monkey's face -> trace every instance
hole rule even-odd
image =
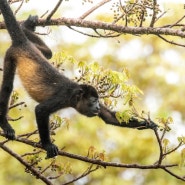
[[[95,97],[90,97],[87,101],[87,108],[89,111],[88,110],[88,115],[86,116],[90,116],[89,117],[98,115],[100,111],[100,108],[99,99]]]
[[[87,116],[90,117],[97,116],[100,112],[100,108],[99,99],[96,97],[91,96],[87,98],[82,97],[81,100],[79,100],[78,104],[77,102],[76,110],[82,114]]]

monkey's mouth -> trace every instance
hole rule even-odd
[[[94,111],[91,113],[95,115],[95,116],[99,114],[101,112],[98,110]]]
[[[99,115],[99,111],[92,111],[94,112],[89,112],[87,116],[89,117],[98,116]]]
[[[98,115],[100,113],[98,112],[93,112],[94,115]]]

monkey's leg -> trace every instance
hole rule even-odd
[[[8,122],[7,117],[8,108],[8,104],[12,90],[13,90],[13,82],[15,73],[16,65],[15,67],[15,62],[10,59],[8,55],[5,56],[4,65],[3,79],[2,83],[0,95],[0,127],[3,129],[4,133],[8,139],[15,139],[15,132]]]
[[[24,32],[25,33],[27,38],[38,48],[47,59],[50,59],[52,56],[52,52],[48,46],[34,33],[36,25],[38,24],[38,16],[32,16],[30,15],[26,21],[22,24],[22,28]]]
[[[62,108],[61,103],[57,97],[53,97],[53,98],[44,102],[43,102],[36,106],[35,111],[37,124],[41,141],[42,146],[47,152],[47,158],[51,158],[58,155],[58,149],[56,145],[52,144],[50,137],[49,119],[49,115],[54,112],[60,108]]]

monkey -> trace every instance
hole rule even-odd
[[[4,66],[3,77],[0,94],[0,125],[6,137],[11,140],[15,140],[15,131],[7,121],[8,104],[13,87],[14,76],[16,71],[16,69],[24,87],[31,98],[38,102],[35,108],[35,116],[42,148],[47,151],[47,158],[51,158],[58,155],[58,148],[51,140],[49,126],[49,116],[53,113],[60,109],[71,107],[77,110],[81,114],[90,117],[99,116],[106,124],[110,124],[115,126],[142,129],[156,129],[157,125],[152,121],[142,121],[135,118],[131,118],[128,123],[124,122],[120,123],[116,117],[116,112],[109,109],[99,102],[99,96],[97,91],[93,86],[86,84],[79,84],[66,77],[51,65],[48,61],[52,56],[52,52],[46,45],[34,32],[36,26],[38,21],[38,16],[29,16],[27,20],[21,25],[18,24],[8,3],[7,0],[0,0],[0,9],[4,18],[5,24],[11,38],[12,44],[6,52],[4,60]]]
[[[27,20],[23,22],[23,24],[21,26],[22,29],[27,38],[28,39],[38,48],[47,59],[51,59],[52,55],[52,51],[50,49],[39,37],[32,33],[35,31],[35,28],[38,21],[38,16],[29,16]]]

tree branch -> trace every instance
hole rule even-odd
[[[48,16],[47,15],[46,21],[49,21],[54,14],[57,10],[61,4],[63,0],[59,0],[56,6],[55,7]]]
[[[164,172],[165,171],[174,177],[180,180],[185,181],[185,178],[183,177],[181,177],[172,172],[166,168],[163,168]]]
[[[159,159],[157,163],[159,166],[162,162],[163,158],[163,150],[161,141],[159,137],[159,135],[156,129],[155,131],[154,131],[158,142],[160,154],[159,155]]]
[[[169,40],[160,35],[157,36],[166,42],[169,43],[173,45],[184,47],[185,47],[185,44],[183,44],[177,43],[173,41],[169,41]]]
[[[118,33],[140,35],[150,35],[148,34],[157,35],[164,35],[175,36],[183,38],[185,38],[185,32],[181,31],[182,30],[177,30],[170,28],[164,28],[140,27],[127,27],[110,23],[108,23],[97,21],[91,21],[79,19],[68,18],[62,17],[63,18],[53,19],[48,22],[49,23],[44,23],[47,21],[43,19],[41,20],[39,20],[39,26],[43,26],[48,25],[46,26],[54,25],[52,26],[60,25],[73,26],[85,28],[98,29],[113,31]],[[0,23],[0,28],[5,28],[4,24]]]
[[[101,30],[105,30],[112,31],[116,33],[122,34],[141,35],[155,35],[159,37],[165,41],[171,44],[184,47],[185,45],[183,44],[179,44],[172,41],[169,41],[163,37],[162,36],[162,35],[169,36],[175,36],[181,38],[185,38],[185,32],[180,30],[181,29],[176,29],[168,27],[169,28],[163,27],[131,27],[119,25],[112,23],[108,23],[97,21],[89,21],[87,20],[70,18],[62,17],[63,18],[53,19],[47,21],[47,19],[40,19],[38,25],[39,26],[55,26],[64,25],[70,27],[72,26],[84,28],[90,28],[94,30],[100,29]],[[2,22],[0,22],[0,29],[5,29],[5,24]],[[21,24],[24,21],[20,21]]]
[[[93,7],[89,10],[79,17],[79,19],[84,19],[93,12],[100,7],[107,3],[111,1],[112,0],[102,0],[102,1]]]
[[[19,10],[20,10],[24,3],[24,0],[21,0],[21,3],[17,9],[15,10],[14,15],[16,15]]]
[[[68,182],[63,184],[64,185],[69,185],[82,178],[97,170],[99,169],[99,166],[97,166],[94,168],[93,169],[93,164],[91,164],[89,168],[83,173],[81,174],[83,175],[79,175],[81,176],[75,178],[72,180]]]
[[[180,180],[185,181],[185,179],[184,178],[177,175],[168,170],[168,168],[178,167],[178,164],[167,164],[163,165],[162,162],[163,158],[164,160],[164,155],[167,155],[175,151],[179,146],[179,145],[168,153],[163,155],[163,153],[161,153],[162,149],[162,144],[157,131],[154,131],[158,142],[160,147],[160,154],[158,162],[150,165],[130,164],[119,163],[102,161],[102,160],[94,158],[90,158],[83,156],[70,153],[66,152],[62,150],[59,151],[59,156],[62,156],[67,157],[73,159],[79,160],[84,162],[89,163],[96,165],[101,166],[105,168],[107,167],[126,168],[145,169],[162,169],[173,176]],[[14,153],[4,145],[4,144],[8,142],[8,140],[4,140],[6,141],[0,143],[0,147],[14,157],[21,162],[24,166],[29,167],[29,168],[31,172],[37,175],[38,172],[33,170],[34,166],[32,166],[25,162],[21,157]],[[26,138],[23,138],[23,136],[18,136],[15,140],[18,142],[20,142],[31,146],[35,148],[35,147],[39,148],[43,149],[42,148],[41,144],[38,143],[33,141]],[[0,135],[4,137],[6,136],[4,134],[0,132]],[[40,176],[38,177],[43,179],[43,181],[45,180],[43,176]],[[82,175],[76,178],[77,179],[83,176],[83,173]],[[51,185],[50,182],[51,181],[47,181],[48,184]],[[91,171],[86,171],[89,173],[91,173]],[[92,170],[92,171],[96,170],[96,168]],[[84,175],[86,175],[85,172]],[[25,137],[26,137],[26,135],[24,136]]]
[[[150,27],[153,27],[156,19],[156,10],[157,0],[153,0],[153,10],[152,8],[153,12],[152,19],[151,20]]]
[[[36,170],[35,169],[34,167],[30,165],[24,160],[23,159],[22,157],[15,153],[6,146],[5,147],[4,143],[0,143],[0,147],[9,154],[16,159],[22,164],[30,171],[31,171],[31,173],[35,176],[40,179],[48,185],[52,185],[54,184],[50,181],[44,176]]]
[[[63,18],[53,19],[52,19],[46,23],[46,19],[40,19],[38,25],[39,26],[56,26],[60,25],[73,26],[85,28],[97,29],[113,31],[118,33],[136,35],[149,35],[149,34],[158,36],[161,35],[175,36],[183,38],[185,38],[185,32],[181,31],[182,30],[177,30],[169,28],[164,28],[158,27],[154,28],[148,27],[127,27],[110,23],[101,22],[97,21],[91,21],[79,19],[68,18],[62,17]],[[5,24],[1,22],[0,23],[0,29],[5,29]],[[20,21],[21,24],[24,21]]]
[[[169,168],[171,167],[178,166],[177,164],[163,165],[159,165],[157,164],[153,165],[148,165],[130,164],[125,164],[121,163],[109,162],[102,161],[98,159],[93,159],[79,155],[74,154],[70,153],[60,150],[59,153],[60,156],[69,157],[67,158],[76,159],[85,162],[94,164],[102,166],[105,168],[108,167],[128,168],[146,169],[155,169],[167,167]],[[29,145],[33,147],[36,147],[42,149],[41,143],[40,145],[39,143],[23,138],[22,138],[18,136],[15,140],[22,143]],[[0,132],[0,135],[4,137],[6,136],[4,134]]]

